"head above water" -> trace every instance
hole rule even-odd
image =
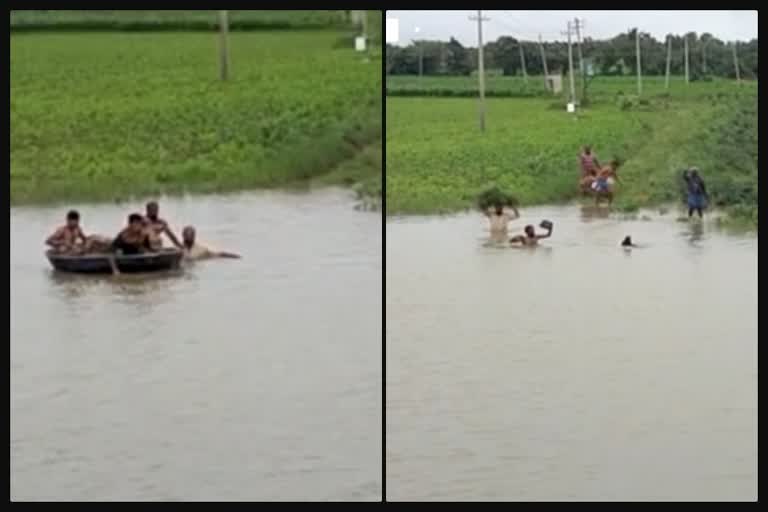
[[[526,225],[524,229],[525,235],[531,238],[535,236],[535,230],[533,225]]]
[[[74,228],[78,227],[80,218],[79,212],[75,210],[70,210],[67,214],[66,219],[66,223],[69,228]]]
[[[185,226],[182,231],[182,236],[183,244],[188,247],[192,247],[194,245],[196,234],[196,229],[192,226]]]
[[[632,243],[631,236],[626,236],[623,240],[621,244],[621,246],[625,247],[632,246]]]
[[[153,220],[157,220],[159,213],[159,204],[155,201],[151,201],[146,204],[146,215],[149,219]]]

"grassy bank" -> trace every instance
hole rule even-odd
[[[383,159],[382,144],[380,140],[359,149],[354,157],[344,161],[330,172],[312,181],[314,185],[337,185],[353,187],[358,197],[366,206],[377,209],[380,207],[383,196],[382,183]]]
[[[230,39],[232,79],[224,84],[218,80],[217,39],[206,33],[106,33],[28,34],[11,37],[11,203],[62,201],[70,199],[111,199],[128,195],[181,191],[214,191],[273,186],[305,180],[325,173],[349,159],[359,158],[360,149],[381,139],[381,77],[380,52],[367,64],[351,49],[335,48],[340,33],[327,31],[270,32],[233,33]],[[361,181],[369,178],[361,170]]]
[[[437,98],[387,98],[387,213],[428,213],[445,212],[470,207],[479,192],[494,183],[515,194],[525,204],[567,201],[577,197],[578,153],[582,144],[591,143],[603,161],[617,155],[626,161],[620,173],[623,181],[615,205],[626,210],[667,201],[681,201],[680,171],[691,164],[699,166],[708,182],[714,203],[736,215],[756,218],[757,138],[756,85],[717,81],[675,88],[674,95],[647,93],[642,101],[623,92],[631,90],[630,80],[609,79],[600,88],[595,81],[596,100],[577,117],[566,114],[560,101],[549,99],[488,99],[487,133],[478,133],[477,100]]]

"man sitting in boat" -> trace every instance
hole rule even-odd
[[[145,225],[144,219],[139,213],[135,213],[128,216],[128,226],[123,229],[115,238],[112,243],[113,249],[127,255],[153,251],[154,249],[151,244],[149,231]]]
[[[543,221],[539,226],[547,230],[547,234],[536,234],[533,225],[527,225],[524,229],[524,234],[516,236],[510,239],[510,243],[519,243],[527,247],[532,247],[538,245],[538,241],[541,239],[550,237],[552,233],[553,225],[550,221]]]
[[[60,227],[51,235],[46,240],[46,244],[51,247],[54,252],[63,254],[83,252],[84,247],[87,239],[80,226],[80,216],[79,212],[75,210],[70,210],[66,216],[66,224]]]
[[[182,249],[182,245],[165,220],[159,217],[159,206],[157,202],[152,201],[146,204],[146,214],[144,221],[149,232],[150,243],[153,249],[158,250],[162,247],[162,241],[161,237],[164,233],[177,248]]]
[[[46,240],[46,244],[50,246],[54,252],[62,254],[70,254],[77,255],[98,252],[104,252],[108,251],[111,245],[111,239],[98,235],[85,236],[80,225],[80,215],[75,209],[68,212],[65,225],[59,228]]]
[[[214,258],[241,258],[238,254],[220,251],[214,251],[207,247],[196,242],[196,229],[192,226],[185,226],[182,233],[184,256],[185,260],[198,260]]]

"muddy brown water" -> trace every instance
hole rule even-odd
[[[487,247],[486,221],[476,214],[445,217],[388,218],[386,229],[387,495],[389,500],[496,500],[755,500],[757,493],[757,237],[719,231],[713,223],[678,223],[675,212],[661,217],[651,211],[648,221],[628,221],[597,214],[591,207],[528,208],[511,229],[515,233],[546,218],[555,222],[553,236],[535,250]],[[647,247],[625,251],[618,246],[625,234]]]
[[[244,259],[202,262],[175,275],[95,278],[54,274],[43,256],[43,240],[62,220],[67,208],[11,208],[11,495],[14,500],[166,500],[381,499],[382,382],[381,365],[382,242],[380,213],[358,212],[348,192],[330,189],[308,193],[261,193],[160,200],[161,213],[179,232],[184,223],[196,224],[201,241],[244,254]],[[115,234],[129,212],[143,209],[141,201],[131,205],[79,205],[86,231]]]

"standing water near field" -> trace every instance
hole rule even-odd
[[[43,255],[43,240],[63,219],[68,207],[11,208],[11,495],[14,500],[170,500],[381,499],[381,244],[381,214],[356,211],[348,192],[331,189],[307,193],[251,193],[235,195],[160,199],[160,213],[179,234],[185,224],[197,225],[199,242],[243,254],[243,259],[199,262],[179,275],[89,278],[54,274]],[[131,211],[143,211],[143,201],[113,205],[78,205],[86,233],[116,234]]]
[[[479,215],[391,218],[387,224],[387,381],[387,495],[390,500],[502,499],[519,500],[756,500],[757,492],[757,236],[723,233],[711,222],[678,223],[673,214],[632,221],[596,215],[594,208],[546,207],[521,210],[522,218],[510,225],[510,236],[545,218],[554,221],[553,235],[534,250],[487,247],[487,220]],[[619,245],[626,234],[644,248],[622,249]]]

